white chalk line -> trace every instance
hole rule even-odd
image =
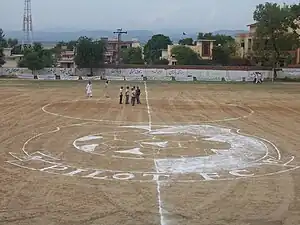
[[[25,150],[27,145],[28,145],[28,143],[34,139],[35,139],[43,135],[48,134],[54,133],[60,131],[61,128],[68,127],[77,126],[81,126],[85,124],[87,124],[87,122],[84,123],[76,124],[74,124],[65,126],[57,127],[56,128],[56,129],[51,131],[39,133],[39,134],[33,136],[25,141],[23,145],[21,151],[22,149],[22,151],[25,155],[29,156],[28,152]]]
[[[81,99],[79,100],[63,101],[55,103],[49,103],[43,106],[41,109],[44,113],[51,115],[65,118],[70,119],[85,121],[96,122],[106,122],[110,124],[129,124],[127,123],[133,124],[131,123],[140,124],[148,124],[149,126],[149,120],[150,122],[151,120],[151,126],[155,125],[157,124],[153,124],[152,119],[150,113],[150,119],[148,117],[148,122],[123,121],[112,120],[98,119],[94,119],[77,117],[69,116],[61,114],[48,111],[46,108],[52,105],[60,103],[80,102],[81,101],[92,101],[94,100],[90,99]],[[182,122],[171,122],[169,123],[181,125],[191,124],[210,123],[225,122],[238,120],[247,118],[251,116],[251,115],[255,113],[250,107],[241,106],[236,104],[224,104],[220,103],[220,105],[225,105],[235,107],[240,107],[250,112],[246,115],[237,117],[233,117],[221,119],[213,120],[200,120],[196,122],[188,122],[190,121]],[[196,100],[195,101],[191,100],[190,100],[188,101],[193,102],[200,102]],[[150,112],[150,107],[148,110],[148,103],[147,105],[147,111]],[[97,100],[97,98],[95,101],[102,101],[102,99]],[[147,99],[146,97],[146,101],[147,103]],[[148,97],[148,101],[149,103],[149,99]],[[148,116],[149,117],[149,113]]]
[[[147,109],[148,117],[148,130],[151,131],[152,129],[152,122],[151,111],[149,103],[148,94],[148,90],[146,81],[145,80],[144,85],[145,96]]]
[[[34,140],[34,139],[46,134],[49,134],[57,132],[61,130],[61,128],[66,128],[74,126],[82,126],[86,124],[89,124],[89,122],[85,122],[85,123],[74,124],[58,127],[55,129],[51,131],[40,133],[31,137],[25,141],[23,145],[21,150],[26,156],[30,156],[30,154],[26,151],[26,147],[30,141]],[[278,154],[278,156],[277,160],[281,160],[281,155],[279,150],[274,143],[266,139],[256,136],[243,133],[242,134],[250,137],[254,137],[261,140],[265,141],[271,145],[275,148]],[[283,164],[284,167],[291,167],[293,168],[287,170],[283,170],[284,173],[284,171],[288,171],[299,168],[300,166],[291,165],[287,165],[293,161],[294,161],[295,157],[291,155],[291,159]],[[133,170],[129,172],[138,173],[152,173],[165,174],[169,174],[155,171],[150,172],[142,171],[135,171]],[[190,182],[199,182],[199,180],[172,180],[172,182],[179,182],[177,183],[185,182],[183,183]],[[268,176],[280,173],[283,171],[279,171],[277,172],[260,175],[254,176],[252,176],[253,178],[258,177]],[[127,172],[129,171],[119,170],[110,170],[104,169],[105,171],[114,172]],[[10,154],[15,158],[19,160],[21,159],[15,155],[16,154],[11,152],[8,154]],[[226,180],[243,179],[241,178],[237,178],[229,179],[231,178],[226,178],[224,179],[216,179],[219,180]],[[266,155],[259,159],[260,160],[264,159],[265,157],[269,155],[267,153]],[[236,129],[237,133],[241,134],[240,129]],[[283,166],[280,164],[276,165],[279,166]],[[259,160],[255,160],[254,162],[258,161]],[[110,133],[114,133],[112,132],[107,132]],[[120,158],[124,158],[122,157],[117,157]],[[162,125],[163,127],[166,125]],[[236,128],[232,128],[230,129],[234,129]],[[46,155],[49,157],[51,156]],[[164,181],[159,181],[162,182]]]
[[[163,209],[162,205],[163,205],[161,197],[160,185],[160,181],[157,180],[156,182],[157,196],[158,209],[160,217],[160,225],[165,225],[165,223]],[[149,133],[152,129],[152,122],[151,111],[148,96],[149,98],[148,93],[147,83],[148,82],[144,81],[144,88],[146,101],[148,117],[148,127]],[[153,162],[155,166],[156,172],[158,172],[158,169],[155,161],[153,158]]]
[[[295,170],[300,168],[300,166],[292,165],[287,165],[292,162],[295,158],[293,155],[290,160],[282,165],[280,164],[271,164],[274,166],[288,167],[288,169],[278,171],[270,173],[252,176],[250,177],[243,177],[225,178],[221,178],[214,180],[210,181],[229,181],[253,178],[258,178],[276,175],[284,173]],[[157,190],[160,194],[161,190],[160,189],[162,183],[170,183],[168,182],[177,183],[189,183],[208,182],[205,180],[176,180],[172,179],[172,180],[163,181],[143,180],[124,180],[124,182],[131,182],[146,183],[159,182],[159,185],[157,185]],[[57,132],[61,130],[61,128],[65,128],[75,126],[82,126],[88,123],[81,123],[79,124],[75,124],[59,127],[54,130],[38,134],[28,139],[24,144],[22,148],[23,154],[24,152],[26,156],[30,156],[26,150],[26,145],[31,141],[36,138],[46,134],[53,133]],[[158,172],[152,171],[154,172],[136,171],[130,171],[133,173],[143,174],[145,173],[152,174],[173,175],[166,173]],[[30,170],[36,170],[36,169],[20,165],[11,161],[5,161],[8,163],[16,166],[22,168]],[[108,172],[127,173],[128,171],[120,170],[116,170],[100,169]],[[17,160],[20,161],[25,160],[17,156],[13,152],[9,152],[10,155]],[[61,175],[60,173],[51,172],[43,171],[50,174]],[[278,150],[278,149],[271,141],[264,139],[273,146]],[[46,156],[57,160],[58,159],[43,153],[39,153]],[[161,195],[159,195],[158,200],[162,204],[161,199]],[[158,210],[161,212],[164,212],[162,207]],[[107,179],[105,180],[116,181],[113,179]],[[86,168],[89,169],[96,169],[94,168]],[[247,135],[250,136],[252,135]],[[261,137],[256,137],[259,138]]]

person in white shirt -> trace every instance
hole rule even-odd
[[[105,97],[108,98],[109,98],[108,87],[109,82],[108,79],[105,83]]]
[[[92,97],[92,84],[90,80],[86,86],[86,91],[87,97]]]
[[[123,86],[121,86],[119,94],[119,104],[122,104],[123,98]]]
[[[131,103],[133,107],[135,105],[136,95],[136,91],[133,87],[131,90]]]

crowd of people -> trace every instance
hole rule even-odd
[[[141,104],[140,99],[141,91],[139,87],[138,86],[136,87],[134,86],[130,88],[131,87],[127,86],[125,92],[123,86],[121,86],[119,94],[119,104],[123,104],[124,94],[125,96],[125,104],[130,104],[133,106],[135,106],[135,104]],[[93,96],[92,93],[92,82],[88,80],[88,84],[86,86],[86,94],[88,98],[91,98]],[[105,90],[106,88],[107,90],[109,81],[106,81],[105,84]],[[106,97],[108,97],[107,95],[107,91],[106,93]]]

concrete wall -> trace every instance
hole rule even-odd
[[[111,80],[160,80],[164,81],[168,80],[185,81],[193,81],[197,80],[202,81],[253,81],[256,72],[260,73],[263,79],[267,79],[272,77],[272,72],[264,70],[245,71],[241,70],[225,70],[191,69],[181,69],[143,68],[111,69],[113,68],[99,69],[94,69],[94,77],[90,78],[85,76],[90,73],[89,69],[56,68],[48,68],[38,72],[38,79],[58,79],[58,77],[62,80],[76,80],[80,77],[85,80],[88,79],[98,79],[105,78]],[[32,78],[33,76],[30,70],[22,68],[0,68],[0,74],[5,75],[16,76],[20,78]]]
[[[277,72],[277,78],[282,79],[287,79],[285,78],[294,79],[300,79],[300,68],[283,68],[282,71]]]

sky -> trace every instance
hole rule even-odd
[[[31,0],[33,23],[33,30],[40,30],[58,31],[67,30],[114,30],[118,28],[122,28],[128,30],[148,30],[177,29],[196,30],[203,32],[228,29],[232,30],[247,29],[246,25],[253,22],[252,16],[256,5],[266,2],[261,0],[112,0],[108,1],[102,0]],[[1,0],[0,27],[5,30],[18,30],[22,29],[22,20],[25,0]],[[290,4],[300,1],[294,0],[271,0],[268,2],[284,3]]]

